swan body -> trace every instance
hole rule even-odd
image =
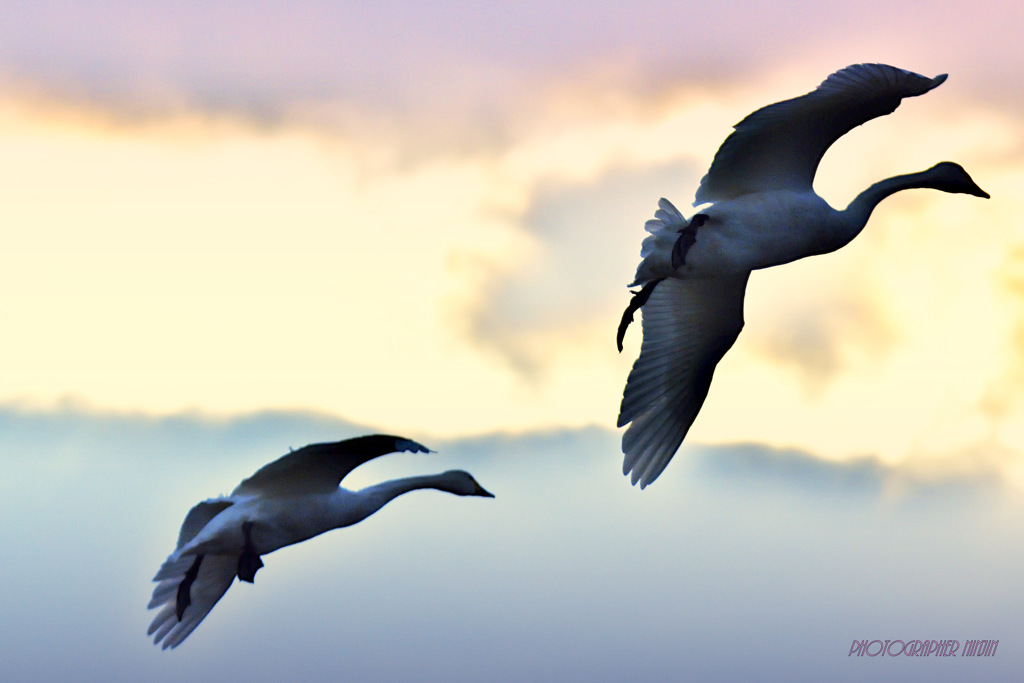
[[[457,495],[493,497],[467,473],[456,469],[439,474],[396,479],[355,491],[339,487],[341,480],[356,467],[378,456],[394,452],[430,452],[426,447],[405,438],[383,435],[375,435],[335,442],[309,445],[268,464],[240,484],[229,496],[206,500],[193,507],[183,522],[176,549],[166,560],[154,578],[157,584],[148,608],[160,608],[147,633],[165,648],[177,646],[198,626],[231,585],[235,577],[251,583],[262,564],[261,556],[306,540],[330,530],[355,524],[376,512],[393,499],[409,491],[432,488]]]
[[[664,277],[699,278],[741,273],[786,263],[810,254],[837,249],[848,241],[846,226],[840,215],[815,193],[782,190],[751,194],[710,206],[700,212],[708,218],[699,228],[699,239],[689,248],[684,265],[672,268],[670,255],[671,247],[678,237],[678,229],[687,225],[681,214],[664,226],[654,240],[660,239],[668,248],[655,249],[642,261],[631,287]],[[808,230],[779,230],[774,228],[780,220],[787,224],[808,226]]]
[[[624,472],[643,488],[658,477],[678,449],[707,396],[715,366],[734,343],[743,326],[743,299],[749,272],[840,249],[861,233],[878,202],[898,191],[920,187],[989,198],[960,165],[944,161],[927,170],[885,179],[864,190],[843,211],[833,208],[813,191],[812,182],[821,158],[832,143],[854,127],[895,110],[903,98],[923,94],[943,83],[945,75],[931,78],[882,64],[857,64],[833,73],[812,93],[764,107],[746,117],[720,147],[696,194],[697,213],[688,221],[669,200],[662,199],[641,248],[641,262],[631,286],[640,286],[622,317],[617,336],[618,349],[635,310],[642,310],[643,339],[640,354],[628,377],[620,408],[618,427],[629,426],[623,436]]]

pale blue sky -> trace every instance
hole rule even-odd
[[[291,445],[366,432],[365,428],[320,417],[280,414],[217,422],[193,418],[106,417],[79,413],[25,414],[3,411],[0,447],[20,477],[0,482],[5,520],[0,568],[5,584],[0,646],[6,680],[216,680],[243,676],[252,680],[562,680],[747,680],[767,677],[791,680],[1010,680],[1022,667],[1019,576],[1024,567],[1020,504],[989,476],[929,478],[867,460],[833,465],[804,454],[746,446],[686,449],[655,485],[640,493],[617,477],[616,435],[607,429],[428,443],[439,453],[386,457],[351,475],[356,483],[464,466],[497,496],[492,501],[415,491],[360,524],[269,555],[255,585],[236,583],[196,632],[175,651],[160,651],[145,638],[150,578],[173,544],[180,519],[195,500],[219,494]],[[890,660],[847,657],[854,639],[999,638],[998,655],[988,660]]]

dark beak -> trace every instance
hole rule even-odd
[[[478,483],[473,495],[484,497],[495,498],[494,494],[491,493],[482,488]]]
[[[969,187],[961,192],[974,196],[989,199],[990,195],[979,187],[970,176],[966,176],[969,183]]]
[[[990,195],[979,187],[977,184],[972,182],[972,187],[966,192],[973,196],[989,199]]]

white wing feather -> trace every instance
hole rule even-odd
[[[154,643],[161,644],[163,649],[176,647],[199,625],[226,592],[232,583],[237,571],[238,557],[231,555],[205,555],[202,560],[199,571],[190,589],[191,602],[179,621],[176,614],[178,588],[196,557],[186,555],[184,568],[160,581],[155,590],[149,608],[161,607],[146,633],[154,636]]]
[[[178,551],[198,534],[216,515],[233,504],[230,500],[222,498],[206,500],[194,506],[186,516],[181,528],[176,549],[163,564],[154,578],[157,583],[147,609],[161,608],[146,633],[154,636],[154,643],[162,643],[163,649],[175,647],[187,637],[206,616],[231,585],[237,570],[238,556],[204,555],[198,573],[190,588],[191,604],[187,607],[179,622],[176,612],[178,588],[196,559],[194,555],[179,555]]]
[[[668,199],[661,198],[658,203],[659,208],[655,214],[655,218],[647,221],[644,227],[649,234],[643,241],[641,247],[641,262],[637,269],[636,275],[630,287],[639,285],[671,275],[674,271],[671,264],[671,256],[674,244],[679,236],[679,231],[688,225],[688,221]]]

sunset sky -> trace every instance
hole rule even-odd
[[[132,543],[126,610],[143,609],[150,577],[172,545],[181,518],[193,502],[222,492],[289,447],[375,430],[415,437],[441,451],[437,467],[483,468],[496,501],[436,500],[447,525],[470,519],[488,573],[508,567],[509,551],[488,535],[489,525],[544,524],[538,557],[552,559],[565,535],[620,504],[653,544],[721,544],[734,572],[773,555],[753,547],[743,520],[757,508],[728,477],[744,478],[740,444],[785,480],[794,471],[876,474],[868,493],[815,497],[801,483],[758,499],[773,511],[766,528],[829,539],[829,519],[856,539],[847,571],[864,568],[852,555],[898,546],[894,538],[856,537],[857,530],[905,523],[927,536],[955,517],[969,539],[969,520],[990,528],[976,552],[1001,565],[975,600],[908,624],[918,634],[931,622],[1005,640],[1005,674],[1024,661],[1023,630],[1005,614],[986,623],[991,604],[1022,606],[1016,582],[1024,555],[1004,545],[1019,539],[1024,463],[1024,63],[1019,54],[1024,14],[1008,2],[820,5],[777,2],[524,2],[511,3],[185,2],[4,2],[0,32],[0,458],[3,519],[30,519],[6,538],[29,558],[15,567],[36,590],[57,556],[29,549],[42,538],[66,538],[76,514],[108,533],[123,513],[116,496],[127,495],[143,545]],[[844,137],[824,158],[814,188],[840,209],[871,182],[949,160],[962,164],[992,199],[925,191],[904,192],[880,204],[863,234],[840,252],[753,274],[748,288],[745,329],[717,371],[711,393],[682,450],[661,480],[641,495],[621,477],[614,425],[625,377],[640,348],[640,326],[630,328],[622,355],[613,342],[648,220],[664,196],[688,214],[698,182],[733,124],[758,107],[807,92],[835,70],[857,62],[883,62],[949,81]],[[161,654],[147,651],[144,610],[124,613],[126,641],[95,647],[113,661],[141,649],[133,674],[150,679]],[[233,625],[227,604],[234,598],[257,620],[249,587],[235,588],[175,656]],[[826,646],[844,667],[850,637],[891,637],[890,621],[864,612]],[[924,545],[879,572],[894,581],[922,575],[938,561]],[[511,639],[560,622],[538,606],[494,633]],[[397,539],[413,533],[422,496],[388,511]],[[578,543],[644,556],[633,540],[590,531]],[[556,460],[563,434],[567,464],[492,453],[495,444],[524,455],[538,439]],[[808,607],[787,629],[792,646],[828,614]],[[554,679],[575,668],[538,658],[518,675]],[[621,609],[579,594],[565,598],[574,610],[594,604],[596,625]],[[435,470],[427,459],[402,456],[386,477]],[[583,584],[611,592],[622,557]],[[295,569],[280,568],[278,586],[259,585],[285,603]],[[753,629],[767,630],[776,606],[757,604]],[[725,453],[728,483],[699,468]],[[389,527],[373,518],[360,528],[366,546]],[[735,624],[717,624],[723,642],[754,635]],[[348,582],[319,589],[340,605],[350,598]],[[794,576],[776,565],[783,595],[799,595]],[[738,510],[721,530],[697,524],[729,509]],[[6,631],[39,615],[27,601],[20,620],[0,618]],[[296,625],[283,618],[261,636],[273,640]],[[123,466],[132,476],[129,493],[109,479]],[[636,629],[669,616],[631,612]],[[818,551],[802,546],[796,556],[807,572]],[[540,596],[529,570],[516,589]],[[929,500],[908,512],[900,492]],[[651,663],[650,680],[679,678]],[[971,490],[939,505],[935,492]],[[113,497],[97,506],[78,487]],[[87,552],[119,542],[101,533]],[[478,600],[486,589],[461,566]],[[954,581],[979,579],[965,563]],[[827,603],[826,581],[810,591]],[[706,621],[715,608],[693,604]],[[693,574],[711,581],[711,564]],[[717,674],[742,677],[743,665]],[[572,471],[572,491],[557,489]]]

